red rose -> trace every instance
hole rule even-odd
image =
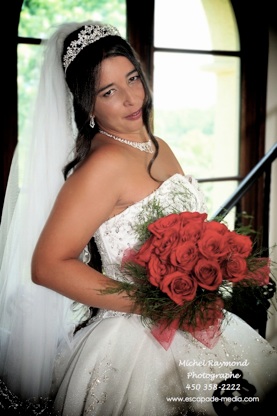
[[[141,247],[137,253],[132,255],[132,260],[136,263],[144,267],[149,261],[151,256],[154,249],[153,245],[152,244],[153,236],[151,236]]]
[[[197,246],[193,242],[187,241],[185,242],[180,242],[172,251],[170,255],[170,260],[173,266],[175,266],[179,269],[185,271],[190,271],[195,265],[198,259],[199,254]]]
[[[161,260],[159,257],[154,254],[150,258],[149,262],[146,267],[148,276],[148,279],[151,284],[157,287],[159,287],[161,281],[164,277],[166,275],[173,272],[174,270],[173,266],[170,264]]]
[[[209,221],[204,224],[205,230],[218,232],[219,234],[223,235],[229,232],[230,232],[227,226],[224,224],[217,221]]]
[[[197,263],[194,270],[195,276],[199,285],[203,288],[211,291],[213,290],[217,290],[222,282],[222,272],[218,262],[211,260],[204,259],[200,259]]]
[[[179,214],[181,225],[180,229],[181,239],[183,241],[191,241],[196,243],[199,238],[201,237],[203,226],[203,224],[207,217],[207,213],[189,212],[183,212]]]
[[[226,238],[226,243],[229,247],[230,252],[239,254],[246,258],[249,256],[252,250],[252,242],[249,236],[239,234],[234,231],[230,231],[229,233],[224,235],[225,240]]]
[[[164,238],[164,235],[167,234],[169,229],[172,231],[174,230],[179,233],[180,225],[180,219],[178,214],[170,214],[155,221],[148,226],[148,230],[154,235],[159,238]]]
[[[160,284],[160,289],[165,293],[177,304],[181,306],[187,301],[193,300],[196,294],[197,284],[196,280],[192,278],[187,274],[176,271],[168,274],[164,278]]]
[[[178,245],[180,238],[179,232],[173,227],[174,228],[169,228],[166,230],[164,230],[163,236],[159,238],[155,236],[153,237],[152,242],[155,254],[159,256],[161,260],[167,261],[170,254],[173,249]]]
[[[198,221],[191,221],[187,223],[183,228],[182,226],[180,230],[181,240],[184,241],[190,241],[196,244],[201,237],[202,236],[203,228],[203,223],[197,220]]]
[[[199,222],[203,224],[207,217],[207,214],[205,213],[193,212],[189,212],[185,211],[187,212],[181,212],[179,215],[182,226],[184,226],[190,222]]]
[[[219,259],[227,255],[228,251],[226,247],[225,240],[222,236],[222,235],[215,231],[207,230],[206,230],[199,241],[198,242],[198,247],[200,252],[205,258],[210,259]]]
[[[224,269],[226,276],[227,280],[231,281],[232,282],[237,282],[246,278],[247,274],[247,264],[246,260],[242,255],[238,254],[233,254],[224,264]]]

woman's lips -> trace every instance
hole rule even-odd
[[[126,119],[131,120],[136,120],[140,118],[142,114],[142,110],[141,109],[133,113],[126,117]]]

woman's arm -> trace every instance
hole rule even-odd
[[[58,292],[74,300],[90,306],[115,310],[125,312],[134,312],[134,306],[126,294],[101,294],[100,290],[112,285],[117,285],[115,281],[107,277],[81,262],[78,258],[83,249],[99,226],[110,216],[115,206],[119,203],[124,186],[124,178],[127,172],[122,170],[122,160],[118,160],[119,156],[99,151],[94,154],[66,181],[59,194],[46,224],[42,232],[34,252],[32,262],[32,280],[37,284],[42,285]]]

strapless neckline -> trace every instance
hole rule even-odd
[[[180,177],[187,179],[189,181],[190,176],[188,176],[178,173],[176,173],[171,176],[164,181],[155,189],[149,194],[147,195],[143,198],[131,204],[122,211],[120,213],[116,214],[105,221],[105,223],[109,223],[108,222],[120,217],[121,215],[126,213],[129,210],[138,205],[145,203],[151,198],[158,192],[162,190],[162,188],[175,179],[175,178]]]

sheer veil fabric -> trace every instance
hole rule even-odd
[[[72,301],[46,288],[34,284],[31,280],[31,258],[37,240],[51,209],[58,192],[64,181],[62,171],[63,166],[68,162],[73,147],[74,133],[74,123],[72,119],[72,107],[70,93],[66,84],[61,59],[63,41],[68,34],[84,24],[93,22],[83,22],[79,23],[65,23],[46,43],[37,98],[34,108],[34,114],[28,152],[23,171],[23,176],[19,187],[18,180],[18,148],[15,152],[10,173],[1,222],[0,242],[1,254],[0,289],[0,376],[12,391],[24,398],[44,396],[48,394],[51,386],[52,372],[58,345],[64,341],[69,347],[75,319],[71,309]]]

